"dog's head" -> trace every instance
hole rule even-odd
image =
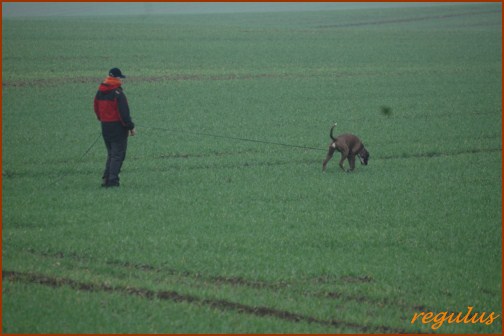
[[[358,155],[361,162],[361,164],[366,165],[368,164],[368,159],[369,161],[370,156],[369,152],[363,147],[359,152]]]

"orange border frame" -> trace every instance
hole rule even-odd
[[[504,173],[504,169],[502,165],[502,150],[501,153],[501,217],[501,263],[504,258],[504,253],[502,243],[504,236],[502,228],[502,224],[504,221],[502,194],[504,190],[504,186],[502,182],[502,174]],[[493,0],[483,1],[460,0],[458,1],[401,1],[393,0],[395,1],[360,0],[358,1],[345,1],[348,2],[448,2],[500,2],[502,5],[502,1]],[[193,1],[188,1],[184,0],[180,1],[162,1],[157,0],[148,2],[311,2],[313,1],[301,1],[297,0],[293,1],[278,0],[274,1],[267,1],[263,0],[253,1],[211,1],[207,0]],[[3,10],[3,3],[10,2],[91,2],[98,2],[96,1],[65,1],[61,0],[43,1],[35,0],[31,1],[27,0],[22,0],[20,1],[2,1],[2,12]],[[2,306],[0,306],[0,334],[2,333],[3,325],[3,321]],[[0,166],[2,163],[3,144],[2,137],[0,137]],[[0,135],[2,132],[3,126],[2,119],[2,107],[0,107]],[[501,119],[501,144],[503,139],[504,127]],[[144,2],[142,1],[133,1],[129,0],[123,1],[114,0],[106,2]],[[0,206],[3,206],[3,199],[2,188],[0,191]],[[346,2],[344,1],[334,1],[321,0],[313,2]],[[3,242],[3,238],[0,242],[0,255],[2,254]],[[504,272],[501,264],[501,282],[504,278]],[[2,86],[0,98],[0,102],[2,102],[3,92],[3,86]],[[0,28],[3,28],[3,16],[0,20]],[[504,68],[502,65],[502,44],[501,47],[501,67],[504,72]],[[0,302],[3,302],[3,293],[0,291]],[[504,306],[502,292],[501,293],[501,299],[502,309]],[[0,76],[3,84],[3,67]],[[3,265],[3,259],[0,257],[0,266]],[[0,219],[0,230],[2,227],[2,216]],[[0,38],[3,38],[2,33],[3,30],[0,30]],[[2,44],[0,41],[0,54],[2,51]],[[2,176],[0,176],[0,183],[3,183]],[[504,92],[501,92],[502,98],[504,98]],[[3,208],[0,208],[0,213],[2,213]],[[4,279],[0,279],[0,283],[2,283]],[[0,66],[2,63],[2,59],[0,59]],[[501,73],[501,82],[502,80],[502,71]],[[504,15],[501,14],[503,19],[504,19]],[[501,115],[502,113],[502,105],[501,107]],[[502,82],[501,84],[501,91],[502,89]]]

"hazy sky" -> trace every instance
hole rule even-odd
[[[2,7],[2,16],[7,17],[67,16],[100,15],[140,15],[163,14],[217,13],[250,12],[293,11],[343,10],[344,9],[367,8],[414,7],[443,5],[443,3],[384,3],[326,2],[257,2],[230,3],[226,2],[185,2],[181,3],[173,2],[167,3],[153,2],[95,2],[91,3],[81,2],[74,3],[28,2],[3,2]],[[456,3],[445,3],[452,5]]]

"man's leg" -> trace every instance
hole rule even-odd
[[[125,137],[111,143],[110,148],[108,162],[109,160],[108,169],[108,175],[107,186],[119,186],[119,176],[124,159],[125,159],[127,146],[127,137]]]
[[[107,156],[106,163],[102,178],[102,186],[106,186],[108,184],[110,168],[111,158],[112,147],[112,143],[110,141],[104,140],[107,151]]]

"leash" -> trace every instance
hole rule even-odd
[[[80,157],[77,161],[77,163],[73,166],[76,166],[91,150],[96,144],[101,137],[101,132],[100,132],[92,143],[87,149]],[[52,186],[53,185],[62,180],[67,176],[68,176],[70,172],[65,173],[67,174],[63,174],[54,180],[49,183],[46,187]]]
[[[235,140],[247,142],[259,143],[264,144],[280,146],[303,149],[314,150],[325,151],[328,149],[324,148],[325,149],[315,147],[296,145],[289,144],[277,142],[268,141],[264,140],[253,139],[238,137],[221,135],[217,134],[207,133],[195,133],[198,135],[219,138]],[[172,133],[184,134],[188,134],[195,135],[191,132],[169,129],[160,127],[142,126],[138,126],[146,129],[150,129],[155,130],[164,131]]]
[[[197,135],[218,138],[234,140],[248,142],[287,147],[292,148],[304,149],[311,150],[326,151],[328,149],[322,148],[308,146],[294,145],[285,143],[262,140],[230,136],[216,134],[210,133],[196,133]],[[155,130],[173,133],[189,135],[194,135],[194,132],[183,131],[171,129],[160,127],[153,127],[149,126],[137,125],[138,127],[146,129]],[[92,149],[96,144],[101,137],[101,131],[95,139],[81,156],[77,160],[76,166]],[[65,173],[67,174],[63,174],[58,177],[45,186],[46,187],[52,186],[57,183],[64,179],[70,172]]]

